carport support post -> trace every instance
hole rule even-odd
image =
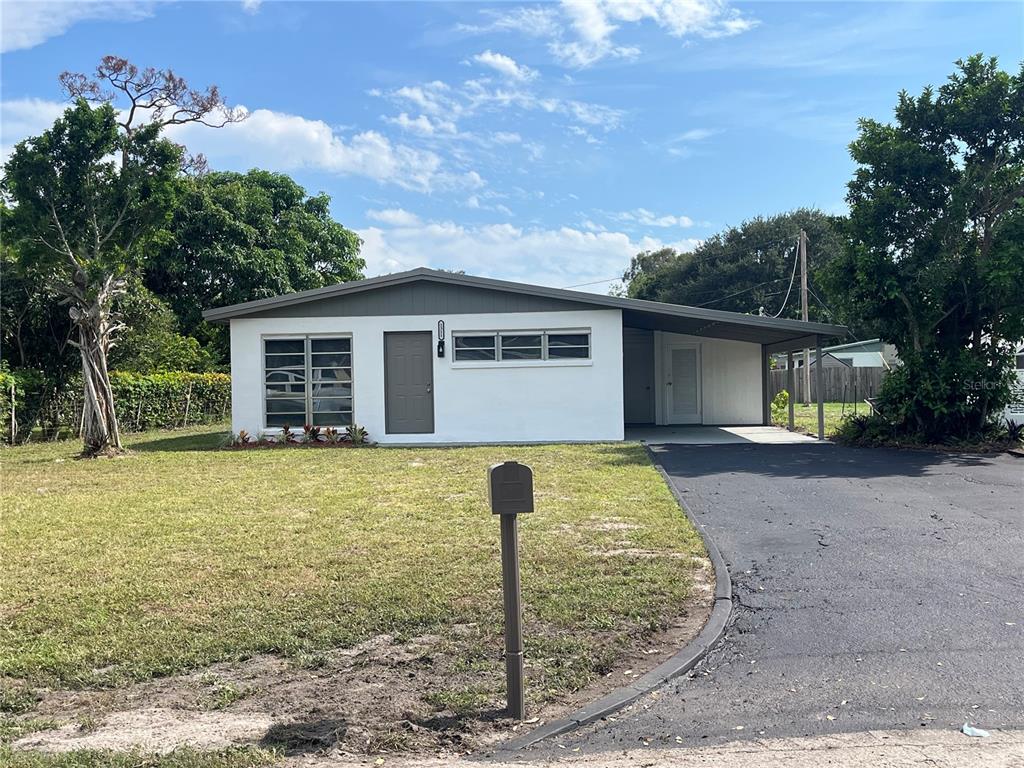
[[[794,407],[796,394],[794,390],[795,379],[793,366],[794,362],[793,351],[787,352],[787,376],[788,404],[788,429],[793,432],[794,426]]]
[[[818,440],[824,440],[824,377],[821,336],[819,334],[816,338],[816,395],[818,415]]]

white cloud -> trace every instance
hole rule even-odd
[[[371,220],[393,227],[410,227],[417,226],[421,223],[419,217],[415,214],[399,208],[386,209],[368,210],[365,215]]]
[[[260,11],[262,4],[262,0],[242,0],[242,7],[245,12],[249,14],[254,15]]]
[[[51,38],[62,35],[76,23],[91,20],[131,22],[143,19],[153,15],[154,2],[134,2],[130,0],[77,2],[53,2],[45,0],[0,3],[0,52],[4,53],[31,48],[40,44]]]
[[[393,97],[413,103],[425,112],[432,115],[444,113],[454,105],[448,93],[451,89],[447,84],[441,81],[434,81],[420,86],[404,86],[390,93]],[[380,91],[370,91],[370,95],[381,95]]]
[[[5,162],[16,143],[30,136],[38,135],[50,127],[66,108],[66,104],[40,99],[19,99],[0,102],[0,162]]]
[[[641,53],[638,47],[617,44],[613,37],[622,24],[652,22],[672,36],[677,38],[692,37],[715,38],[736,35],[752,29],[758,22],[730,6],[727,0],[563,0],[558,11],[552,8],[535,9],[519,7],[503,12],[488,11],[493,21],[483,26],[461,25],[460,30],[471,32],[513,31],[536,37],[549,38],[548,49],[561,63],[574,68],[588,67],[606,58],[634,59]]]
[[[595,137],[588,131],[584,128],[580,126],[570,126],[568,130],[570,134],[578,137],[584,140],[587,144],[596,145],[600,144],[602,142]]]
[[[213,167],[246,169],[254,166],[288,172],[300,169],[312,169],[340,175],[357,175],[406,189],[427,192],[437,189],[477,189],[485,185],[478,172],[450,170],[436,153],[393,142],[378,132],[369,130],[346,136],[322,121],[264,109],[250,111],[246,121],[215,129],[193,124],[172,127],[167,130],[168,137],[186,146],[190,152],[205,154]],[[0,144],[6,150],[17,141],[45,130],[67,106],[61,103],[35,99],[0,102]]]
[[[533,37],[552,37],[560,33],[561,26],[557,9],[549,6],[535,6],[531,7],[520,7],[505,11],[498,11],[494,9],[485,9],[480,12],[491,18],[491,22],[481,25],[458,24],[457,28],[461,31],[476,34],[500,31],[516,32]]]
[[[709,129],[690,129],[673,137],[670,141],[673,143],[680,142],[700,141],[713,136],[716,132]]]
[[[577,123],[610,131],[620,127],[626,115],[624,110],[588,102],[539,95],[525,82],[519,80],[497,85],[490,78],[474,78],[455,86],[439,81],[401,87],[387,92],[371,91],[371,95],[382,97],[402,106],[412,105],[433,118],[435,126],[442,115],[455,126],[456,122],[477,116],[481,113],[513,109],[564,115]],[[401,121],[401,114],[396,118],[388,118],[392,121]],[[413,122],[407,115],[406,121]]]
[[[539,73],[527,66],[518,64],[515,60],[505,55],[487,50],[482,53],[473,56],[472,60],[481,65],[488,67],[509,78],[519,81],[527,81],[535,79]]]
[[[521,143],[522,141],[520,134],[513,132],[506,132],[500,131],[492,134],[491,138],[493,142],[504,145]]]
[[[635,223],[643,226],[660,227],[691,227],[694,223],[690,217],[682,215],[674,215],[668,214],[660,215],[644,208],[637,208],[630,211],[624,211],[610,214],[611,218],[623,222]]]
[[[448,221],[426,221],[415,227],[369,227],[358,231],[364,242],[361,255],[367,260],[367,275],[382,274],[421,266],[464,270],[469,273],[557,287],[602,281],[589,289],[603,293],[609,285],[608,278],[621,274],[637,252],[669,246],[690,250],[697,241],[666,242],[648,237],[634,239],[622,232],[586,231],[569,227],[553,228],[524,228],[505,223],[477,225],[463,225]]]
[[[457,127],[453,122],[436,118],[432,120],[424,114],[412,119],[407,113],[403,112],[396,117],[383,116],[383,120],[406,131],[428,137],[439,135],[453,135],[457,133]]]
[[[314,169],[330,173],[361,176],[407,189],[425,192],[440,188],[476,187],[483,183],[478,174],[458,174],[444,168],[442,159],[434,152],[394,143],[378,131],[365,131],[349,136],[341,135],[325,122],[258,108],[250,113],[247,120],[215,130],[193,125],[169,130],[168,135],[183,143],[193,152],[202,151],[214,165],[258,166],[279,170]]]

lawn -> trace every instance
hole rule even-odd
[[[840,402],[825,402],[824,406],[825,426],[825,436],[829,437],[833,435],[844,417],[844,407],[846,416],[853,415],[855,404],[851,403],[844,404]],[[817,404],[806,406],[798,402],[794,408],[794,425],[796,430],[817,436]],[[783,411],[781,420],[775,420],[776,425],[786,427],[788,423],[788,412]],[[865,414],[869,413],[869,407],[864,403],[857,403],[856,407],[858,413]]]
[[[534,467],[537,512],[522,517],[520,527],[529,693],[535,702],[556,699],[610,670],[622,652],[670,623],[683,608],[703,557],[703,547],[640,446],[628,444],[514,447],[222,450],[224,427],[142,435],[129,439],[131,455],[119,459],[75,460],[73,443],[36,444],[0,451],[4,534],[0,541],[0,677],[34,686],[73,688],[122,685],[267,653],[310,664],[327,649],[353,646],[384,634],[400,640],[433,633],[453,667],[494,669],[472,693],[481,701],[501,700],[501,607],[498,521],[487,511],[485,469],[499,460],[518,459]],[[456,705],[467,692],[456,686],[431,693],[438,708]]]

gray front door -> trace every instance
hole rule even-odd
[[[385,402],[386,433],[391,434],[434,433],[432,332],[395,332],[384,334]]]
[[[623,373],[624,419],[626,424],[653,424],[655,420],[654,382],[655,368],[654,339],[652,331],[643,329],[623,328]]]

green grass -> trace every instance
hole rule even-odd
[[[796,429],[816,436],[818,427],[817,416],[817,404],[806,406],[798,402],[794,408],[794,424]],[[843,417],[844,404],[839,402],[825,402],[824,406],[825,426],[825,437],[833,436]],[[774,422],[778,425],[784,427],[788,425],[788,412],[784,411],[781,419]],[[857,403],[857,413],[867,414],[871,411],[865,403]],[[854,411],[854,404],[848,402],[845,406],[845,416],[852,415]]]
[[[692,559],[600,554],[630,548],[700,556],[702,545],[639,445],[615,445],[336,450],[291,449],[222,451],[223,426],[182,431],[135,435],[128,441],[133,454],[119,459],[75,460],[73,443],[36,444],[1,451],[3,530],[0,549],[0,676],[36,685],[71,687],[121,684],[266,652],[290,656],[313,667],[319,653],[388,632],[400,639],[427,633],[441,634],[447,656],[464,669],[494,665],[501,642],[499,526],[486,504],[485,470],[496,461],[513,458],[534,466],[538,512],[521,517],[522,579],[530,673],[542,699],[575,689],[607,670],[623,647],[677,616],[691,588]],[[480,691],[451,692],[462,706],[479,697]],[[449,628],[471,622],[481,629],[468,637]],[[209,706],[224,706],[240,693],[231,689]],[[11,708],[23,709],[24,693],[11,692]]]

